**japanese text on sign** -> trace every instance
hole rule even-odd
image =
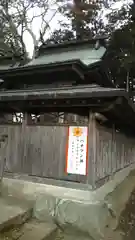
[[[67,173],[74,174],[86,175],[87,171],[87,144],[88,132],[88,128],[86,127],[69,127],[68,146],[67,159],[67,170],[66,168]]]

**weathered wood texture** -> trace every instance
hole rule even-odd
[[[110,129],[98,125],[94,119],[91,114],[89,124],[88,153],[88,176],[71,175],[73,174],[68,175],[65,171],[66,159],[66,151],[68,131],[68,126],[37,126],[15,125],[8,125],[0,126],[0,134],[8,134],[8,143],[6,147],[6,151],[1,150],[0,155],[0,159],[4,158],[5,151],[6,153],[6,164],[5,171],[13,173],[21,173],[30,175],[56,179],[73,181],[78,182],[86,183],[94,186],[95,187],[97,183],[104,183],[104,179],[108,179],[114,172],[118,171],[123,168],[132,163],[135,162],[135,138],[130,138],[118,132],[116,132],[114,128]]]
[[[111,128],[113,129],[104,128],[106,127],[101,127],[100,125],[96,124],[96,148],[95,167],[94,165],[95,171],[95,181],[98,181],[109,176],[123,168],[134,162],[135,162],[135,138],[128,137],[125,135],[116,131],[114,127]]]
[[[4,126],[0,126],[0,132],[5,131],[8,135],[8,142],[6,152],[6,165],[5,172],[20,173],[37,176],[51,178],[66,180],[78,182],[86,182],[86,176],[73,175],[69,175],[65,173],[66,157],[66,149],[68,132],[68,126],[29,126],[17,125],[15,126],[10,125]]]

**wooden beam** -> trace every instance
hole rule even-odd
[[[88,129],[88,170],[87,183],[91,185],[93,189],[94,187],[95,189],[95,170],[96,154],[96,146],[97,148],[96,143],[96,123],[95,114],[93,112],[89,111]]]

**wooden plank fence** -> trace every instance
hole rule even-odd
[[[8,134],[8,142],[5,153],[1,152],[0,155],[5,154],[6,162],[5,171],[12,173],[21,173],[36,176],[79,182],[90,184],[96,187],[96,183],[103,179],[104,179],[118,171],[123,168],[135,162],[135,138],[128,137],[121,133],[117,132],[114,128],[110,129],[101,126],[92,120],[89,125],[88,166],[88,176],[70,175],[65,174],[66,155],[66,148],[68,132],[68,126],[40,126],[6,125],[0,126],[0,134]]]
[[[36,176],[51,178],[66,180],[78,182],[86,182],[86,176],[72,175],[68,175],[65,173],[66,157],[66,148],[68,132],[68,126],[32,126],[10,125],[5,126],[0,126],[0,133],[4,132],[8,134],[8,142],[6,152],[6,163],[5,172],[20,173]]]
[[[135,162],[135,138],[127,136],[120,132],[116,131],[114,127],[111,129],[103,127],[97,124],[96,125],[96,150],[97,148],[96,155],[95,165],[92,167],[95,168],[95,180],[96,182],[109,176],[113,174],[123,168]]]

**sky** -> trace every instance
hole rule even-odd
[[[58,4],[54,4],[56,3],[52,1],[54,0],[47,0],[50,2],[50,6],[45,17],[45,21],[50,24],[50,29],[48,28],[46,32],[45,37],[46,39],[50,36],[53,31],[60,28],[60,22],[64,22],[68,23],[69,22],[66,17],[64,17],[61,13],[57,11],[58,7],[62,5]],[[41,17],[38,17],[34,19],[31,26],[32,31],[33,31],[37,38],[38,40],[39,35],[39,31],[41,28],[41,26],[42,22]],[[33,42],[32,38],[28,32],[25,32],[24,37],[24,41],[26,45],[27,50],[31,57],[33,50]],[[40,15],[41,11],[41,9],[37,8],[35,9],[31,9],[28,14],[30,19],[32,18],[34,11],[34,15]],[[67,5],[67,1],[65,1],[65,5]]]
[[[51,33],[52,32],[56,29],[59,29],[60,25],[60,21],[68,23],[68,20],[61,13],[57,12],[56,11],[60,5],[61,4],[55,4],[54,0],[48,0],[50,6],[45,17],[45,21],[50,24],[50,30],[48,27],[48,30],[46,32],[45,38],[48,38]],[[107,20],[106,15],[112,11],[113,10],[118,10],[120,9],[122,5],[126,5],[132,2],[131,0],[123,0],[119,1],[115,2],[117,3],[112,4],[110,8],[105,8],[105,6],[100,14],[100,16],[102,15],[103,20],[104,18],[104,23],[107,23]],[[32,38],[28,32],[25,32],[24,37],[24,41],[26,45],[27,50],[30,56],[32,55],[33,51],[33,42]],[[39,31],[41,28],[41,17],[36,17],[32,23],[31,26],[31,28],[35,35],[38,40],[39,35]],[[30,20],[33,16],[33,14],[37,16],[38,15],[40,14],[42,10],[38,8],[33,8],[35,9],[30,9],[28,13],[29,18]],[[72,0],[68,0],[63,4],[67,5],[68,2],[72,3]],[[108,0],[103,0],[106,1]]]
[[[60,27],[60,21],[68,23],[66,18],[61,14],[58,11],[52,19],[52,17],[56,11],[56,10],[58,7],[55,3],[54,4],[50,4],[51,6],[48,11],[46,15],[46,19],[45,20],[49,23],[50,27],[46,33],[45,38],[48,38],[52,32]],[[124,4],[126,5],[133,2],[131,1],[133,0],[120,0],[122,1],[118,1],[109,8],[104,8],[102,12],[100,13],[105,22],[107,23],[106,15],[110,13],[113,10],[119,10]],[[33,50],[33,41],[31,35],[26,31],[24,35],[24,41],[28,52],[30,57],[32,56]],[[31,28],[38,40],[39,35],[39,31],[41,28],[41,17],[37,17],[32,23]],[[30,19],[33,17],[33,12],[34,14],[35,15],[39,15],[41,10],[37,8],[35,9],[31,9],[28,14]],[[72,3],[72,0],[66,1],[65,2],[65,6],[68,2]],[[47,0],[50,1],[52,2],[52,0]],[[106,1],[108,0],[103,0]]]

